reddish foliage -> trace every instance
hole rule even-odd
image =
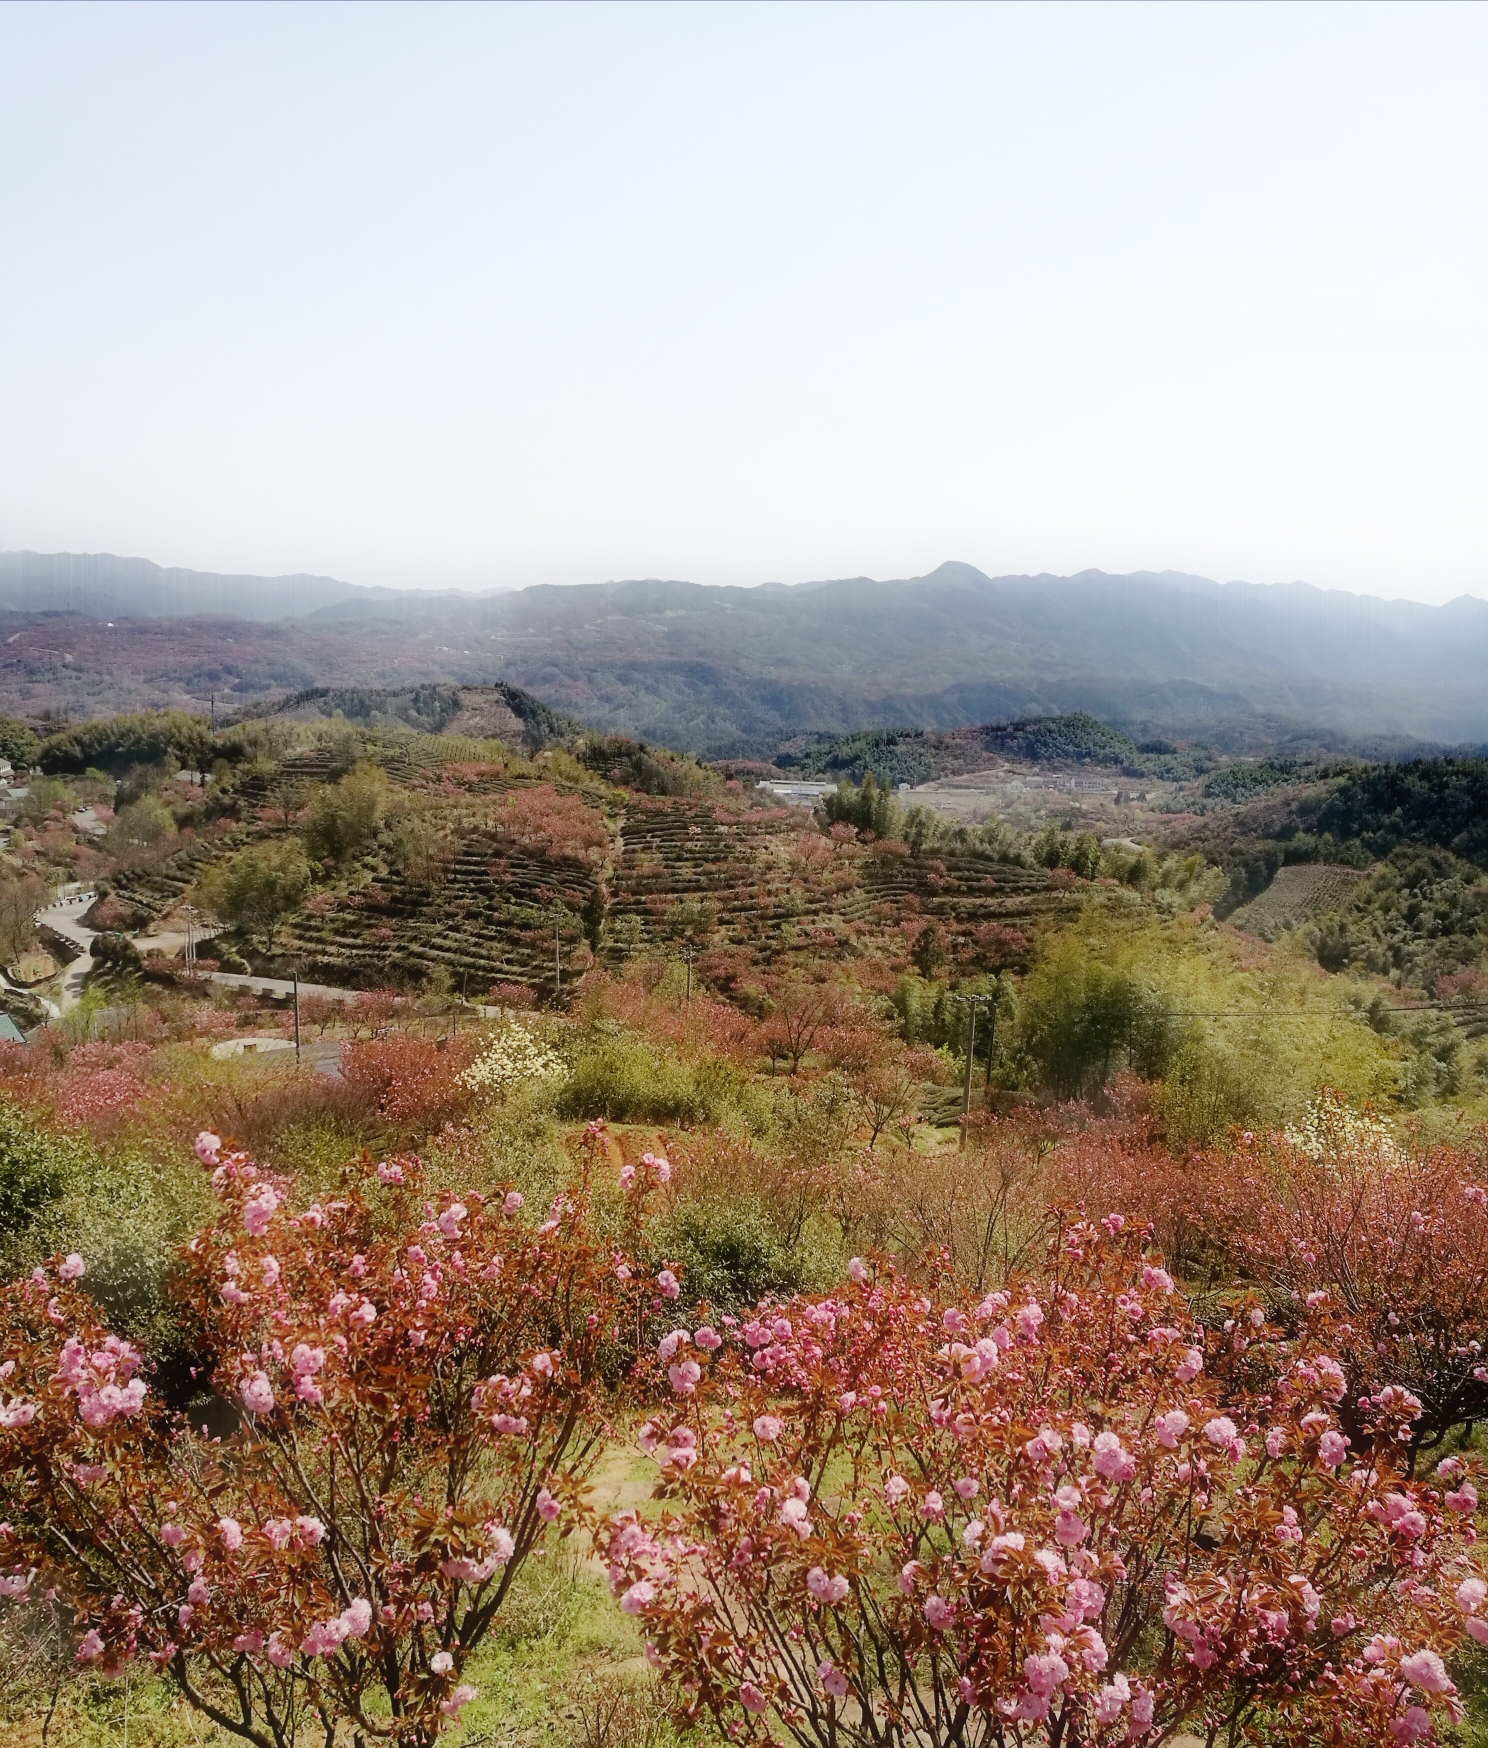
[[[1420,1157],[1363,1149],[1315,1159],[1275,1137],[1252,1140],[1229,1165],[1230,1195],[1222,1203],[1215,1197],[1217,1237],[1293,1309],[1321,1288],[1349,1314],[1351,1335],[1341,1354],[1350,1372],[1351,1393],[1375,1394],[1387,1384],[1404,1384],[1426,1405],[1413,1430],[1413,1442],[1429,1446],[1458,1424],[1488,1417],[1488,1195],[1483,1159],[1463,1149],[1442,1147]]]
[[[448,1040],[431,1041],[407,1036],[395,1036],[347,1045],[342,1054],[342,1076],[346,1083],[364,1094],[386,1120],[402,1125],[426,1126],[446,1119],[466,1101],[467,1096],[458,1079],[475,1055],[476,1042],[468,1035]]]
[[[659,998],[636,979],[599,979],[590,986],[589,998],[598,1013],[646,1035],[663,1038],[685,1056],[720,1056],[753,1068],[762,1054],[759,1029],[749,1016],[729,1004],[709,997],[695,988],[691,1002],[677,1005]]]
[[[214,1173],[221,1217],[187,1249],[184,1290],[215,1363],[214,1390],[240,1410],[241,1427],[224,1441],[167,1418],[136,1371],[139,1355],[100,1326],[94,1306],[75,1286],[80,1257],[9,1288],[0,1304],[0,1356],[10,1400],[0,1411],[0,1463],[9,1520],[0,1532],[0,1595],[23,1598],[35,1578],[76,1610],[79,1661],[113,1675],[141,1652],[219,1727],[261,1748],[289,1748],[312,1731],[425,1746],[476,1692],[460,1676],[494,1621],[525,1558],[566,1527],[604,1426],[603,1373],[618,1361],[635,1294],[618,1252],[590,1232],[582,1191],[559,1201],[537,1230],[517,1223],[520,1196],[430,1200],[416,1161],[396,1161],[365,1187],[351,1172],[338,1198],[293,1212],[293,1185],[229,1154]],[[216,1137],[199,1137],[199,1152],[216,1163]]]
[[[602,815],[574,794],[556,789],[551,783],[513,789],[501,796],[492,813],[492,826],[500,834],[541,855],[568,858],[596,866],[603,862],[608,852],[609,838]]]
[[[1433,1487],[1404,1481],[1395,1454],[1413,1406],[1402,1392],[1374,1410],[1366,1457],[1352,1463],[1334,1413],[1344,1385],[1325,1322],[1288,1341],[1252,1320],[1206,1357],[1170,1279],[1115,1218],[1062,1232],[1044,1276],[941,1310],[901,1277],[853,1264],[854,1282],[830,1296],[764,1308],[736,1334],[677,1331],[664,1345],[676,1406],[642,1428],[641,1445],[659,1463],[668,1504],[658,1525],[624,1511],[610,1523],[611,1588],[642,1626],[688,1720],[710,1713],[734,1740],[861,1745],[911,1741],[1096,1745],[1169,1740],[1184,1723],[1235,1740],[1263,1712],[1268,1743],[1414,1741],[1454,1705],[1443,1657],[1488,1628],[1469,1518],[1476,1496],[1456,1460]]]

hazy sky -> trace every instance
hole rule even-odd
[[[477,587],[657,575],[717,583],[919,573],[952,556],[991,571],[1164,568],[1439,599],[1488,591],[1488,13],[1481,6],[751,5],[9,6],[0,9],[0,547],[116,551],[204,569],[315,570],[362,582]]]

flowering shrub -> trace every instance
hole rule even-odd
[[[1310,1102],[1302,1120],[1285,1131],[1285,1140],[1295,1149],[1317,1163],[1363,1158],[1382,1163],[1397,1163],[1404,1157],[1394,1141],[1389,1125],[1374,1114],[1353,1109],[1341,1095],[1329,1089],[1325,1089]]]
[[[802,1743],[1108,1744],[1168,1740],[1181,1724],[1208,1736],[1260,1726],[1273,1744],[1412,1742],[1455,1706],[1444,1659],[1466,1632],[1488,1641],[1470,1514],[1476,1498],[1457,1461],[1425,1487],[1403,1481],[1397,1451],[1414,1405],[1404,1392],[1385,1393],[1351,1447],[1336,1413],[1345,1380],[1313,1327],[1289,1346],[1246,1319],[1211,1356],[1169,1280],[1117,1218],[1063,1232],[1046,1274],[969,1303],[936,1307],[900,1276],[855,1262],[845,1291],[762,1310],[725,1341],[710,1327],[667,1337],[674,1408],[641,1428],[669,1501],[655,1524],[621,1512],[605,1540],[613,1592],[646,1632],[649,1657],[669,1672],[686,1716],[711,1713],[734,1739],[763,1742],[781,1728]],[[1225,1375],[1259,1377],[1261,1387],[1223,1397],[1209,1358]]]
[[[1309,1150],[1267,1140],[1253,1140],[1240,1157],[1245,1179],[1229,1196],[1227,1243],[1231,1252],[1293,1306],[1325,1287],[1350,1314],[1349,1334],[1339,1353],[1348,1367],[1351,1398],[1393,1383],[1408,1387],[1425,1405],[1412,1427],[1412,1443],[1432,1444],[1455,1426],[1488,1415],[1488,1191],[1479,1180],[1481,1164],[1460,1150],[1442,1147],[1423,1157],[1410,1157],[1392,1145],[1384,1152],[1360,1148],[1315,1159]]]
[[[602,814],[586,804],[575,794],[542,783],[510,790],[499,798],[490,815],[495,832],[540,855],[578,860],[598,867],[608,854],[609,839]]]
[[[560,1077],[566,1071],[562,1059],[524,1026],[515,1024],[504,1027],[460,1076],[460,1084],[473,1093],[501,1095],[524,1083]]]
[[[461,1104],[466,1091],[462,1080],[474,1046],[468,1036],[445,1041],[432,1041],[405,1035],[395,1035],[347,1045],[342,1052],[342,1075],[346,1083],[364,1094],[387,1120],[404,1125],[427,1125],[445,1117]]]
[[[365,1196],[350,1175],[341,1197],[294,1211],[294,1187],[204,1134],[198,1141],[220,1199],[219,1219],[186,1249],[184,1288],[214,1362],[212,1389],[238,1412],[239,1430],[221,1441],[167,1416],[150,1392],[133,1348],[106,1332],[77,1283],[84,1261],[74,1256],[9,1288],[0,1302],[0,1489],[7,1521],[0,1536],[0,1593],[15,1600],[45,1586],[77,1610],[79,1663],[113,1675],[142,1653],[219,1727],[263,1748],[288,1748],[306,1727],[423,1745],[475,1695],[462,1668],[497,1616],[518,1567],[552,1530],[573,1522],[576,1488],[598,1449],[604,1421],[600,1387],[633,1291],[620,1254],[591,1236],[582,1195],[559,1201],[535,1230],[518,1222],[519,1195],[429,1199],[416,1161],[384,1163]]]

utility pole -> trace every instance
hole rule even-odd
[[[990,1005],[993,1010],[993,1024],[995,1029],[995,1007],[996,997],[992,995],[962,995],[957,998],[967,1005],[968,1013],[960,1142],[960,1150],[964,1151],[970,1115],[976,1028],[976,1010],[979,1005]]]
[[[185,966],[188,977],[194,979],[196,961],[194,921],[196,914],[195,906],[187,905],[183,907],[186,923]]]
[[[564,913],[560,908],[554,915],[555,943],[555,998],[561,995],[561,926]]]
[[[686,965],[686,1005],[690,1006],[692,983],[692,966],[696,951],[695,943],[689,937],[680,949]]]
[[[994,979],[994,989],[988,1006],[989,1022],[988,1052],[986,1074],[984,1084],[984,1100],[990,1089],[995,1041],[995,1027],[1001,991],[1000,976]]]
[[[294,1028],[295,1047],[297,1068],[301,1061],[301,1041],[300,1006],[298,968],[296,964],[292,969],[293,984]]]
[[[960,1131],[959,1149],[964,1152],[971,1105],[972,1081],[976,1023],[976,1003],[967,1000],[967,1031],[962,1113]]]

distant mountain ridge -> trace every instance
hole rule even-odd
[[[1223,584],[1177,571],[993,577],[954,561],[921,577],[892,581],[858,578],[742,589],[653,579],[480,593],[366,588],[323,577],[219,577],[97,555],[0,554],[0,609],[10,626],[44,613],[69,615],[65,630],[30,631],[0,651],[0,693],[9,698],[44,680],[95,714],[109,686],[83,687],[80,676],[112,669],[129,676],[129,701],[224,703],[236,710],[311,686],[518,685],[565,714],[598,727],[709,755],[759,753],[797,735],[843,735],[870,728],[946,729],[1083,710],[1133,736],[1203,739],[1228,750],[1409,738],[1450,745],[1488,741],[1488,602],[1466,595],[1441,607],[1292,585]]]

